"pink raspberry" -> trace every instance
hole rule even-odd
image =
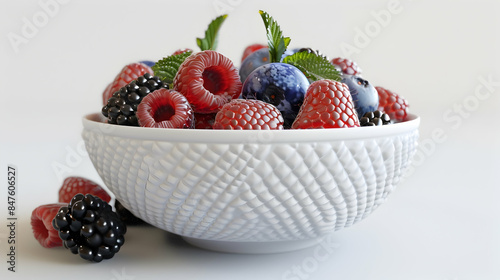
[[[240,95],[242,86],[238,71],[230,59],[215,51],[207,50],[190,55],[182,64],[181,64],[175,77],[173,82],[174,88],[185,96],[196,113],[216,113],[222,106]]]
[[[362,71],[356,63],[348,59],[338,57],[331,60],[332,64],[339,67],[341,72],[345,74],[352,75],[360,75]]]

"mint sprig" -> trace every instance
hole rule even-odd
[[[276,62],[280,62],[282,56],[290,43],[291,39],[282,35],[282,32],[280,27],[274,19],[267,13],[261,10],[258,10],[264,22],[267,34],[268,43],[270,58],[270,63]]]
[[[218,33],[221,26],[224,21],[227,17],[227,13],[212,20],[207,29],[205,32],[205,38],[196,38],[197,44],[200,47],[201,51],[210,50],[216,50],[218,42]]]
[[[291,55],[287,56],[283,59],[283,63],[291,64],[299,69],[311,82],[323,79],[328,79],[336,81],[341,81],[341,75],[334,65],[330,63],[326,57],[318,55],[314,53],[302,52],[298,52]]]
[[[188,51],[183,53],[166,57],[162,59],[155,63],[155,64],[152,68],[154,75],[159,77],[163,81],[168,84],[172,84],[175,77],[181,64],[183,63],[186,58],[192,54],[192,51]]]

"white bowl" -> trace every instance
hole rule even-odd
[[[96,113],[83,117],[83,137],[89,156],[102,180],[119,201],[134,214],[154,226],[181,236],[188,242],[202,248],[227,252],[258,253],[290,251],[314,245],[327,235],[356,223],[366,217],[381,204],[394,189],[416,150],[420,118],[411,114],[408,121],[380,127],[368,127],[336,129],[263,131],[251,130],[245,131],[147,128],[112,125],[101,122],[100,114]]]

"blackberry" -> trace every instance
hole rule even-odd
[[[322,57],[326,59],[329,59],[318,50],[312,50],[314,49],[307,47],[303,47],[305,48],[301,48],[296,52],[301,52],[312,53],[318,56]]]
[[[121,220],[127,225],[148,225],[147,223],[133,214],[120,203],[121,202],[115,199],[115,205],[114,203],[115,210]]]
[[[59,232],[59,236],[63,241],[63,245],[67,248],[74,254],[79,254],[81,258],[95,262],[99,262],[103,260],[112,258],[120,249],[124,242],[124,235],[126,232],[126,226],[108,203],[97,197],[89,194],[77,194],[72,199],[68,206],[61,207],[52,221],[52,226]]]
[[[363,115],[364,116],[360,118],[360,126],[380,126],[384,125],[391,124],[391,120],[388,114],[381,112],[383,111],[375,110],[377,111],[368,112]]]
[[[162,81],[159,77],[153,76],[149,73],[147,73],[131,82],[114,93],[111,98],[109,98],[106,105],[102,109],[102,114],[108,118],[108,123],[113,124],[133,126],[139,126],[138,121],[136,116],[137,106],[147,94],[161,88],[169,88],[167,84]]]

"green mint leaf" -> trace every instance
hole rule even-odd
[[[341,81],[341,75],[334,65],[330,63],[326,57],[318,55],[314,53],[302,52],[298,52],[291,55],[287,56],[283,59],[283,63],[287,63],[292,65],[296,67],[304,73],[304,74],[311,82],[323,79],[328,79],[336,81]]]
[[[214,19],[209,25],[206,31],[205,32],[205,38],[201,39],[202,38],[197,38],[196,41],[197,41],[197,45],[200,47],[201,51],[208,50],[216,50],[216,49],[218,42],[218,32],[222,24],[227,17],[227,13]]]
[[[155,63],[155,64],[152,68],[154,75],[159,77],[163,81],[168,84],[172,84],[175,77],[181,64],[183,63],[186,58],[192,54],[192,51],[188,51],[183,53],[166,57],[162,59]]]
[[[270,62],[280,62],[282,56],[285,51],[290,43],[291,39],[288,37],[283,37],[280,27],[274,19],[267,13],[261,10],[259,12],[264,22],[265,28],[266,28],[268,44],[270,56]]]

